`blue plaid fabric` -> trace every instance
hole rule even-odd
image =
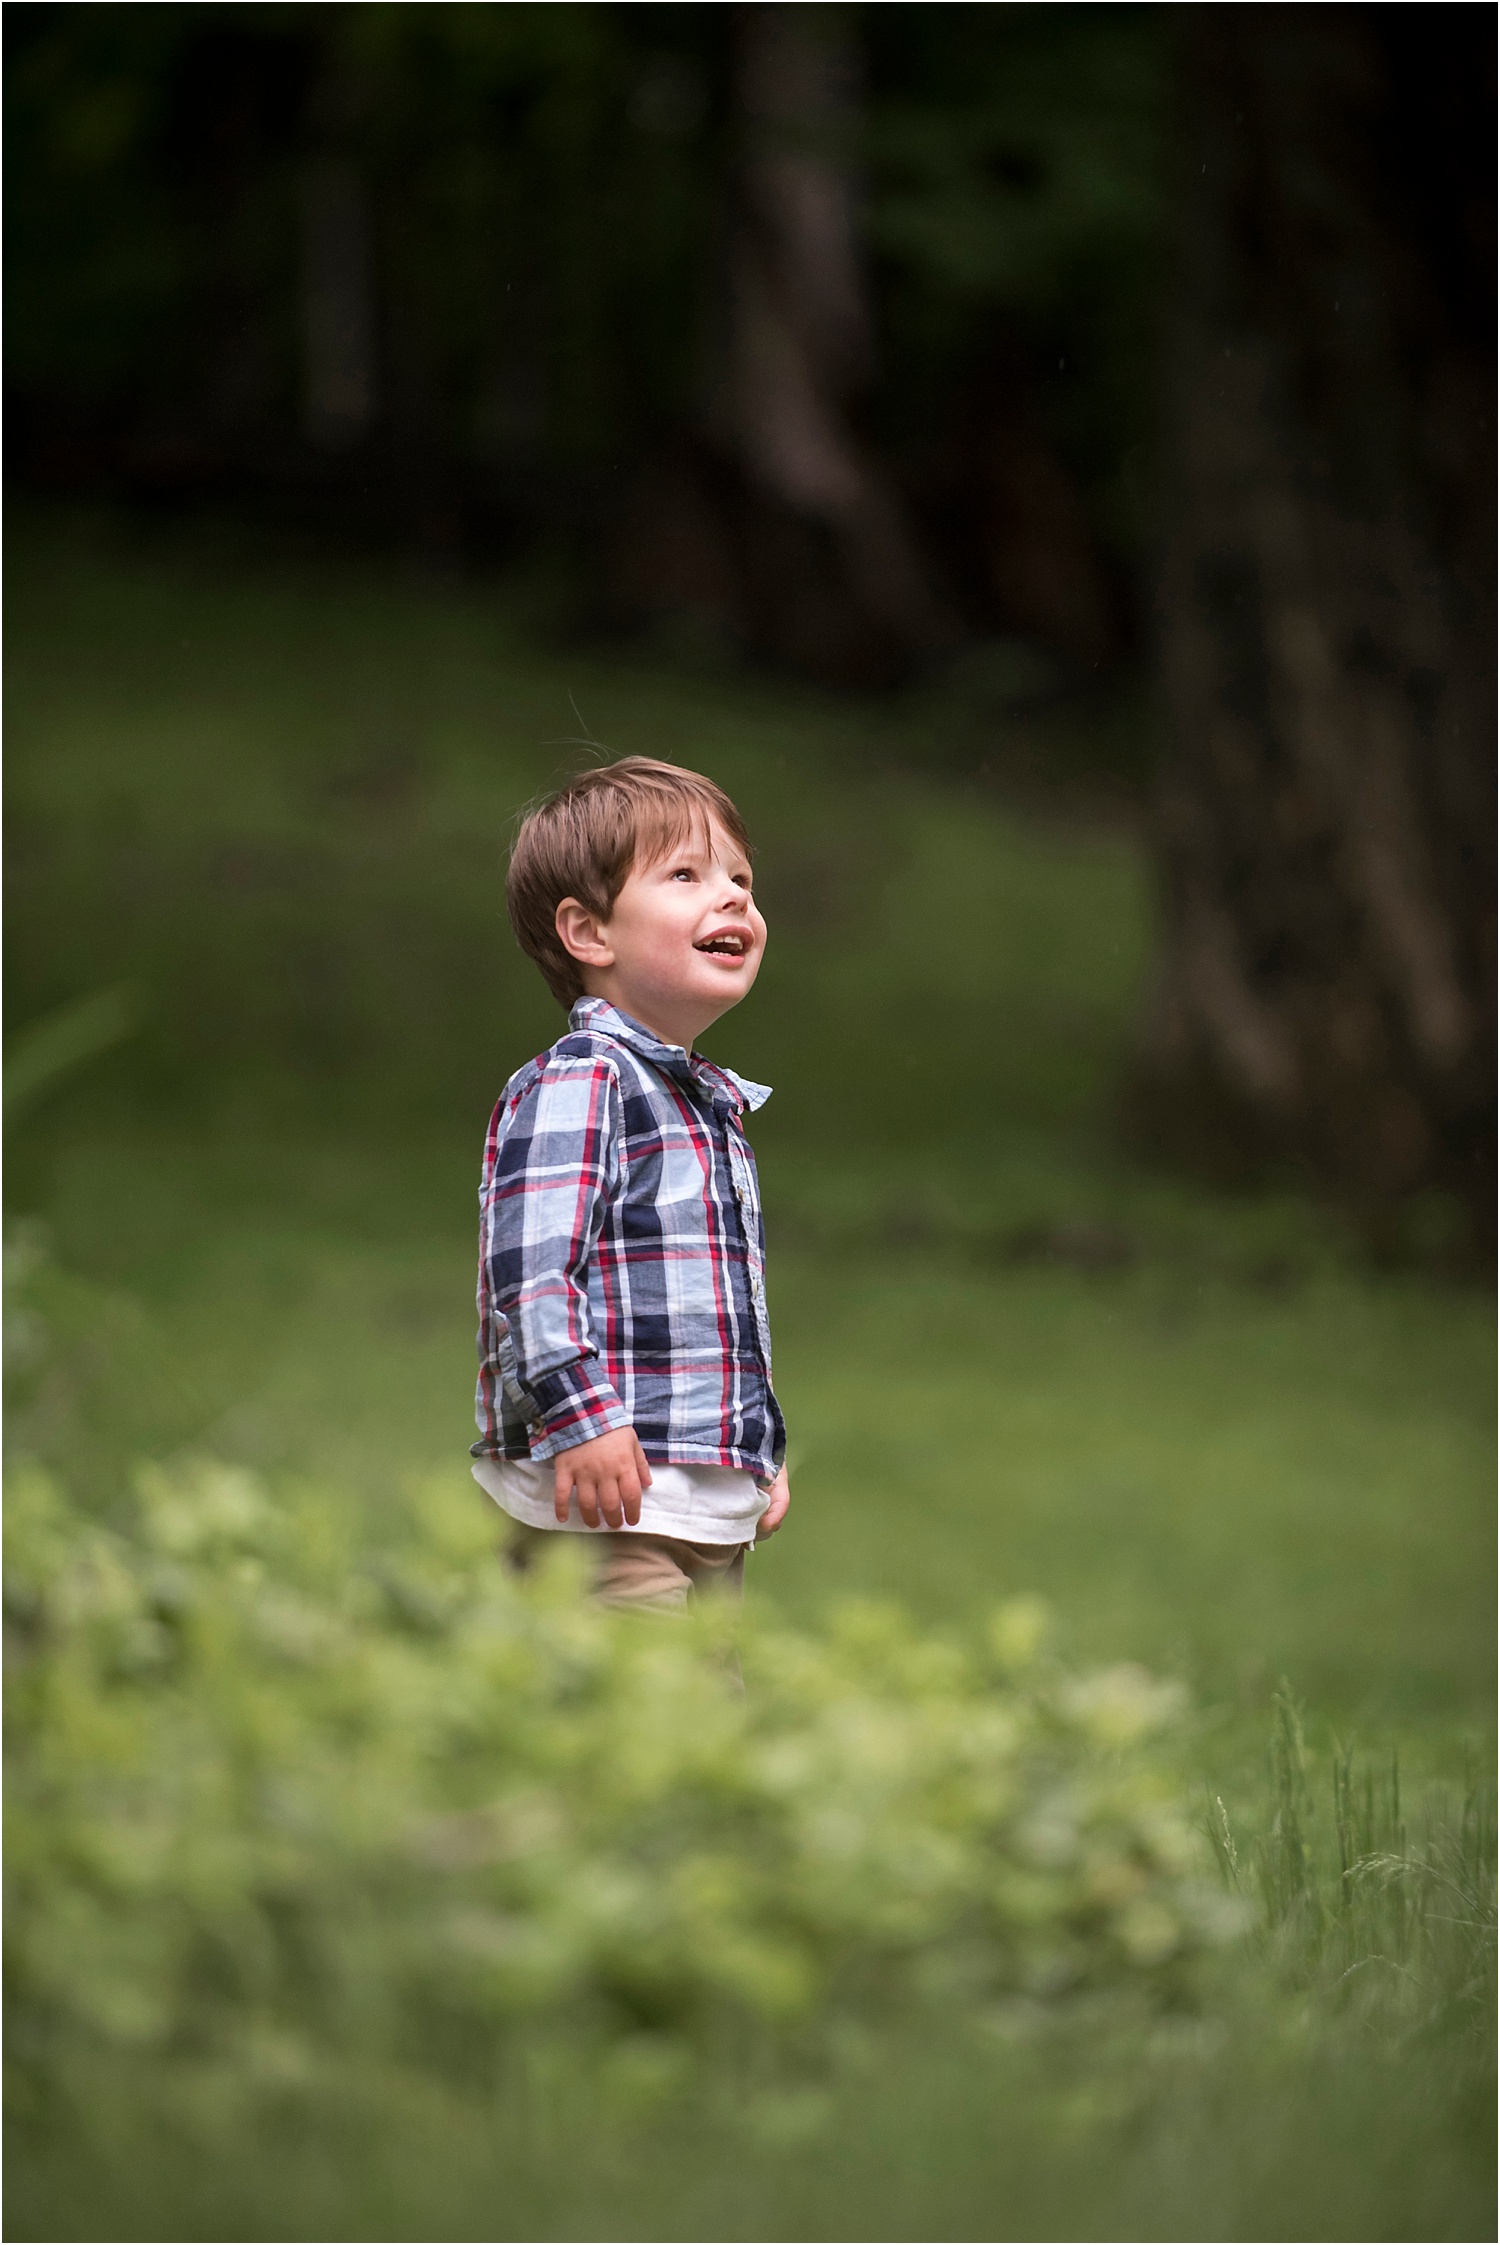
[[[478,1441],[473,1453],[541,1460],[611,1430],[633,1426],[649,1461],[724,1466],[771,1476],[785,1453],[784,1423],[774,1396],[764,1286],[764,1236],[755,1163],[741,1122],[770,1092],[660,1038],[601,999],[584,998],[572,1009],[568,1034],[511,1078],[492,1116],[486,1142],[480,1200]]]

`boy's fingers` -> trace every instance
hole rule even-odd
[[[580,1516],[586,1528],[598,1529],[601,1523],[616,1530],[639,1522],[642,1490],[651,1484],[651,1473],[638,1438],[629,1430],[633,1460],[612,1473],[605,1469],[605,1457],[619,1449],[616,1437],[602,1438],[596,1443],[583,1446],[576,1457],[557,1461],[554,1479],[554,1512],[559,1525],[567,1525],[571,1495],[576,1494]],[[597,1467],[590,1464],[594,1451],[602,1451]]]
[[[757,1539],[770,1536],[775,1533],[782,1523],[789,1508],[789,1491],[784,1476],[779,1476],[770,1493],[769,1501],[756,1528]]]
[[[600,1484],[600,1506],[605,1524],[612,1529],[618,1530],[623,1525],[623,1512],[618,1483],[612,1478]]]

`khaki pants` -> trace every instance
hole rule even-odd
[[[582,1537],[591,1546],[595,1572],[591,1596],[605,1606],[664,1611],[683,1610],[694,1592],[723,1592],[736,1599],[742,1595],[746,1545],[697,1543],[652,1533],[599,1530]],[[511,1520],[504,1556],[509,1572],[527,1573],[545,1549],[559,1539],[556,1533]]]

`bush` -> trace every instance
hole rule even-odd
[[[436,1484],[414,1505],[406,1545],[362,1550],[346,1510],[310,1490],[282,1505],[242,1471],[208,1463],[141,1472],[129,1521],[106,1527],[35,1466],[15,1475],[7,1506],[8,1611],[19,1654],[11,1691],[11,2058],[37,2092],[101,2049],[222,2093],[335,2080],[352,2059],[492,2080],[522,2028],[580,2036],[627,2075],[679,2076],[706,2049],[790,2053],[812,2066],[842,2029],[916,2006],[972,2016],[1129,1985],[1180,2000],[1199,1956],[1238,1922],[1180,1808],[1160,1744],[1182,1717],[1177,1695],[1132,1667],[1067,1677],[1040,1657],[1041,1613],[1024,1600],[998,1610],[984,1644],[965,1647],[916,1634],[895,1610],[850,1606],[817,1638],[764,1622],[737,1630],[742,1688],[725,1624],[601,1615],[580,1600],[570,1546],[532,1588],[506,1578],[482,1504]]]

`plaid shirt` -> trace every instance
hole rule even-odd
[[[723,1466],[772,1476],[784,1456],[784,1424],[771,1387],[771,1353],[764,1292],[764,1240],[755,1164],[740,1118],[768,1098],[769,1091],[661,1039],[601,999],[583,998],[572,1008],[568,1034],[511,1078],[495,1110],[487,1134],[481,1190],[477,1420],[482,1436],[473,1453],[541,1460],[612,1430],[632,1426],[649,1461]]]

